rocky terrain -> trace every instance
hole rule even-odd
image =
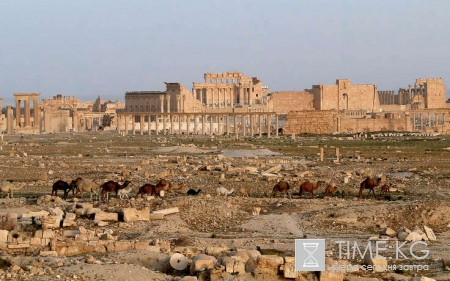
[[[38,135],[3,136],[0,153],[0,180],[13,182],[13,199],[1,186],[0,213],[0,280],[152,280],[326,280],[449,280],[450,250],[449,162],[450,142],[446,136],[417,134],[382,133],[369,135],[285,136],[278,138],[249,138],[238,140],[225,136],[158,136],[136,135],[120,136],[112,132]],[[87,196],[74,198],[70,191],[67,201],[62,199],[63,192],[58,190],[58,196],[51,196],[53,183],[59,180],[70,182],[78,177],[93,180],[100,184],[112,179],[121,183],[128,179],[132,188],[129,198],[121,200],[111,193],[107,202]],[[327,270],[323,272],[294,272],[295,239],[326,239]],[[368,242],[380,241],[389,249],[380,254],[388,259],[339,255],[337,240],[360,244],[363,252]],[[173,195],[134,197],[144,183],[155,184],[162,178],[185,186]],[[382,178],[373,195],[366,188],[359,199],[359,185],[366,177]],[[271,199],[272,187],[282,179],[290,183],[290,198],[282,193]],[[307,180],[312,182],[323,181],[313,193],[299,194],[299,185]],[[216,194],[220,186],[229,191],[243,189],[251,191],[248,197],[235,192],[227,196]],[[395,243],[405,243],[403,251],[409,259],[394,257]],[[417,256],[425,256],[421,250],[429,250],[429,256],[416,260],[409,250],[414,241],[423,241],[412,252]],[[324,196],[325,187],[333,183],[338,187],[333,196]],[[380,187],[385,184],[391,185],[390,193],[380,194]],[[196,196],[185,196],[188,189],[203,190]],[[381,270],[364,270],[370,265],[390,266]]]

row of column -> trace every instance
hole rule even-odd
[[[278,115],[273,113],[255,113],[251,114],[158,114],[118,114],[118,130],[119,134],[128,133],[136,134],[136,130],[139,130],[140,135],[144,135],[146,131],[148,135],[152,135],[152,125],[154,125],[154,134],[157,135],[161,133],[164,135],[177,133],[178,134],[206,134],[212,135],[215,134],[234,134],[237,139],[240,136],[254,136],[257,132],[261,138],[265,132],[269,138],[272,135],[278,137],[279,126]],[[272,126],[272,117],[274,117],[274,123]],[[138,119],[139,126],[137,129],[137,120]],[[162,130],[159,129],[162,122]]]
[[[22,126],[21,125],[20,123],[21,119],[21,99],[16,98],[16,127],[30,127],[31,126],[30,105],[30,100],[28,99],[23,100],[24,102],[24,122]],[[34,118],[38,118],[40,109],[39,108],[37,99],[33,99],[33,112]],[[34,125],[36,125],[36,119]]]
[[[196,98],[203,104],[207,106],[212,105],[213,108],[229,108],[234,107],[234,103],[243,105],[247,105],[251,104],[250,89],[246,87],[226,88],[212,88],[209,87],[205,88],[194,88],[193,91]]]

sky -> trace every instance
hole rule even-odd
[[[165,91],[165,82],[179,82],[191,91],[193,82],[204,82],[204,72],[220,73],[232,70],[257,77],[273,91],[303,90],[317,84],[335,84],[336,79],[349,78],[353,84],[376,84],[379,90],[396,90],[406,88],[418,78],[442,77],[450,90],[450,1],[442,0],[363,0],[229,0],[225,1],[209,0],[87,0],[81,1],[53,0],[26,0],[20,1],[0,0],[0,96],[3,100],[3,106],[14,105],[14,93],[35,92],[41,93],[40,100],[57,95],[75,96],[83,101],[94,101],[99,95],[103,100],[124,101],[125,92],[142,90]]]

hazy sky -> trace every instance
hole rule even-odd
[[[192,82],[202,82],[204,73],[237,70],[248,76],[258,76],[272,91],[291,90],[302,90],[314,84],[334,84],[337,78],[350,78],[354,84],[376,84],[380,90],[394,90],[414,83],[417,77],[442,77],[450,89],[450,1],[384,0],[321,1],[315,0],[230,0],[224,1],[208,0],[148,0],[136,1],[104,0],[64,1],[26,0],[20,1],[0,0],[0,95],[3,99],[3,105],[13,105],[13,92],[41,92],[41,99],[59,94],[77,97],[84,101],[92,101],[99,95],[105,100],[124,100],[124,92],[132,90],[165,90],[165,82],[179,82],[192,90]]]

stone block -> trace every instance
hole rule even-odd
[[[40,251],[39,256],[48,257],[57,257],[58,255],[56,251]]]
[[[279,256],[275,255],[262,255],[258,258],[257,265],[258,263],[258,267],[254,270],[255,274],[268,274],[277,275],[280,267],[284,262],[283,258]]]
[[[56,236],[54,231],[50,229],[45,229],[47,230],[43,230],[42,238],[55,238]]]
[[[215,264],[216,264],[217,260],[215,257],[203,254],[198,254],[193,258],[190,269],[190,274],[193,275],[197,272],[203,271],[209,269],[213,269]]]
[[[0,230],[0,242],[6,242],[8,241],[8,237],[9,231],[7,230]]]
[[[99,212],[95,214],[95,218],[94,220],[95,222],[104,221],[118,221],[118,213],[113,213]]]
[[[320,280],[323,281],[343,281],[344,279],[344,274],[343,272],[335,271],[336,272],[330,271],[321,271],[320,274]]]
[[[436,237],[432,229],[426,226],[424,226],[424,228],[426,235],[430,241],[436,241]]]
[[[147,207],[141,210],[137,210],[136,208],[125,208],[121,211],[123,211],[123,217],[125,222],[136,221],[144,220],[145,221],[149,221],[150,219],[150,208]]]

